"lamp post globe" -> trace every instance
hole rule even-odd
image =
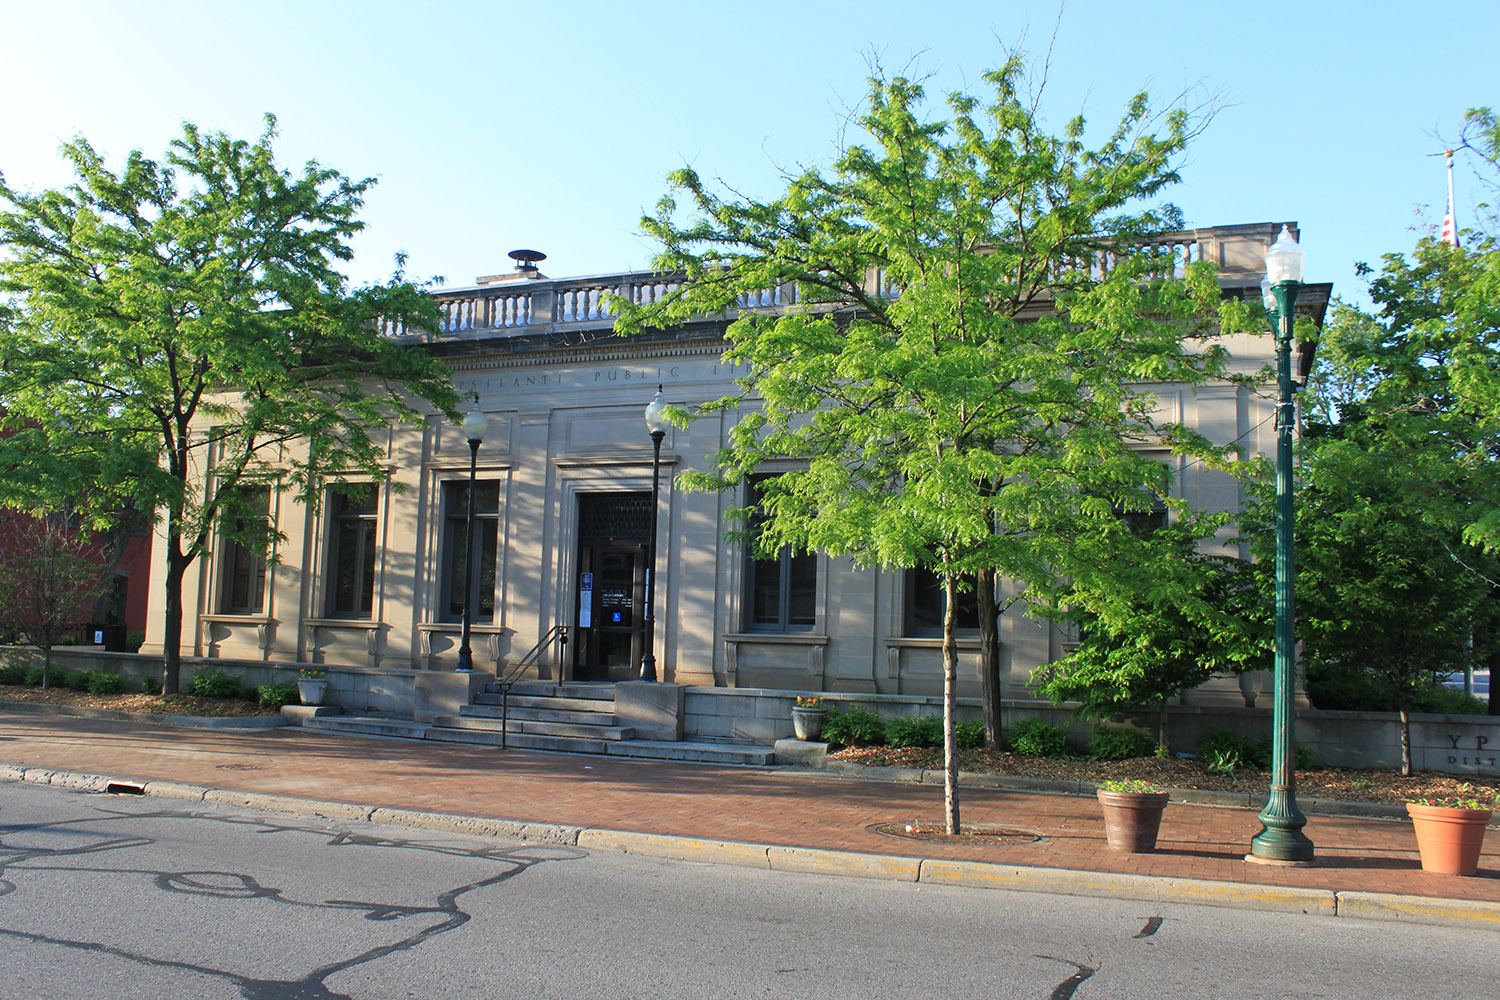
[[[654,585],[656,573],[657,527],[659,500],[659,477],[661,446],[669,423],[666,414],[667,405],[663,393],[663,386],[659,384],[657,393],[645,410],[644,416],[648,432],[653,444],[652,490],[643,623],[643,652],[640,673],[641,681],[658,681],[654,648]]]
[[[1265,258],[1267,280],[1272,287],[1287,282],[1302,283],[1304,253],[1291,232],[1289,225],[1284,225],[1282,231],[1267,252]]]
[[[1276,522],[1275,651],[1273,681],[1272,764],[1270,794],[1260,814],[1263,830],[1252,839],[1247,861],[1286,866],[1307,866],[1315,864],[1314,844],[1302,831],[1307,821],[1296,805],[1294,760],[1295,735],[1294,676],[1295,667],[1293,530],[1294,521],[1292,449],[1295,420],[1291,358],[1296,301],[1301,282],[1303,253],[1287,225],[1266,254],[1266,277],[1260,288],[1274,329],[1278,381],[1276,479]]]
[[[472,671],[471,626],[472,609],[474,598],[474,584],[472,576],[474,539],[473,531],[477,460],[477,454],[487,427],[488,421],[476,402],[463,419],[461,425],[470,449],[470,461],[467,492],[463,576],[463,595],[461,625],[461,642],[459,651],[457,671]]]

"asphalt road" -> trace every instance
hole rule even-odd
[[[1179,1000],[1200,997],[1475,997],[1500,975],[1500,938],[1481,931],[772,872],[478,839],[404,828],[270,815],[206,804],[85,793],[19,783],[0,784],[0,997],[300,1000],[304,998],[862,998]]]

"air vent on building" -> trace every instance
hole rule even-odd
[[[510,252],[508,256],[517,262],[516,270],[519,272],[528,273],[538,272],[537,264],[547,258],[546,254],[538,251],[527,249],[520,249]]]

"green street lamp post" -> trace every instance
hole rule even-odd
[[[1292,445],[1295,420],[1291,363],[1295,303],[1301,283],[1303,254],[1286,226],[1266,255],[1267,274],[1262,290],[1275,333],[1279,396],[1276,417],[1277,448],[1276,463],[1277,489],[1276,522],[1275,647],[1273,693],[1272,775],[1269,798],[1259,817],[1264,829],[1252,839],[1247,861],[1288,866],[1315,865],[1314,844],[1301,830],[1307,823],[1295,800],[1293,675],[1295,670],[1293,534],[1294,523]]]
[[[461,422],[470,450],[470,462],[468,483],[463,576],[463,597],[461,639],[457,671],[472,671],[472,657],[470,628],[474,598],[473,564],[474,534],[473,530],[477,461],[477,454],[487,427],[487,419],[476,404]]]
[[[645,410],[645,420],[653,446],[652,493],[643,622],[643,653],[640,676],[641,681],[658,681],[654,648],[654,585],[656,573],[657,529],[659,494],[659,477],[661,446],[669,423],[666,414],[667,404],[663,395],[663,387],[659,385],[657,394]]]

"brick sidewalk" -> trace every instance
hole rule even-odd
[[[942,788],[775,771],[351,737],[293,729],[232,733],[84,719],[0,713],[0,763],[129,779],[171,781],[237,791],[552,824],[893,855],[1238,883],[1500,902],[1500,836],[1489,836],[1477,878],[1422,873],[1409,822],[1311,815],[1305,831],[1317,847],[1319,866],[1311,869],[1286,869],[1247,863],[1242,859],[1260,826],[1254,810],[1173,803],[1165,814],[1157,854],[1127,855],[1105,850],[1099,806],[1089,797],[965,788],[961,799],[964,824],[993,824],[1032,831],[1042,838],[1036,843],[1001,847],[927,844],[871,831],[879,823],[942,822]]]

